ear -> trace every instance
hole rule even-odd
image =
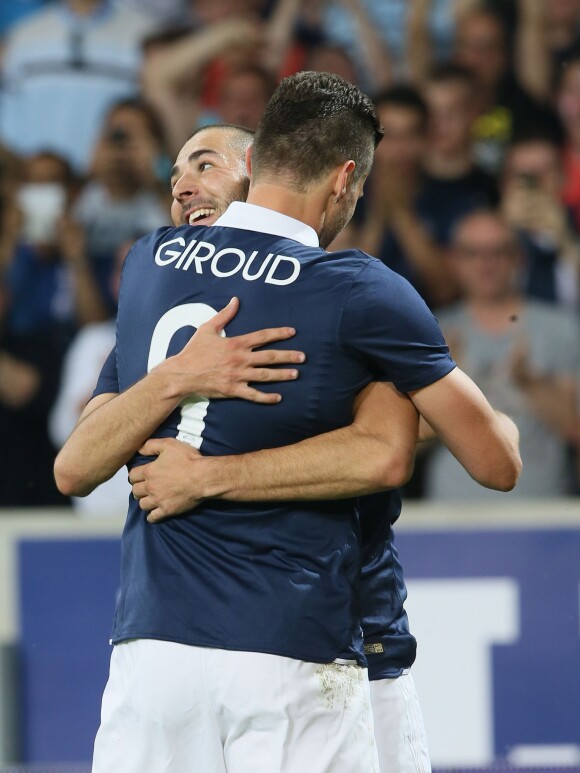
[[[333,193],[337,201],[345,194],[356,165],[356,164],[353,160],[349,160],[342,165],[337,172],[333,188]]]
[[[252,162],[252,144],[246,150],[245,161],[246,167],[247,175],[251,180]]]

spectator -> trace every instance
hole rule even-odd
[[[65,357],[59,391],[49,417],[49,434],[56,448],[60,448],[73,430],[81,413],[91,396],[103,364],[115,345],[115,317],[104,321],[88,325],[82,328],[74,339]],[[87,497],[72,497],[72,506],[79,515],[90,516],[125,515],[130,488],[126,471],[124,467],[110,479],[98,487]],[[117,253],[111,289],[113,297],[118,298],[122,265],[125,257],[132,245],[132,241],[121,246]],[[135,239],[141,236],[136,234]]]
[[[144,95],[162,117],[171,152],[174,156],[198,125],[205,122],[202,117],[204,111],[220,109],[217,104],[224,95],[223,85],[228,76],[250,65],[254,67],[259,64],[256,52],[261,48],[265,29],[254,19],[236,16],[215,22],[204,27],[171,32],[148,38],[142,76]],[[265,84],[266,75],[258,77],[255,73],[243,79],[253,92],[259,90],[266,91]],[[208,93],[205,87],[208,82],[212,85],[212,94]]]
[[[452,190],[469,201],[472,208],[498,205],[499,193],[494,178],[476,165],[473,155],[473,141],[471,129],[475,114],[475,81],[471,72],[457,65],[443,64],[434,68],[427,79],[423,92],[429,111],[429,127],[427,151],[425,158],[425,168],[433,185],[441,186],[441,193],[444,197],[447,190]]]
[[[74,217],[84,228],[86,236],[86,249],[94,276],[100,291],[103,308],[101,320],[108,318],[116,305],[110,290],[116,251],[137,232],[145,233],[167,224],[167,218],[169,190],[166,182],[162,194],[160,179],[168,180],[169,170],[164,168],[166,155],[163,130],[156,113],[145,103],[139,100],[126,100],[113,105],[107,114],[97,143],[92,166],[92,176],[80,195],[74,208]]]
[[[321,36],[329,53],[334,50],[342,53],[351,63],[355,76],[350,78],[351,82],[360,83],[371,93],[377,93],[391,86],[393,81],[393,63],[386,31],[392,28],[381,15],[379,4],[362,0],[340,0],[321,9],[319,21]],[[320,71],[329,71],[342,74],[342,70],[338,70],[333,67],[328,70],[322,66],[311,68]],[[310,54],[316,57],[318,45]]]
[[[65,505],[69,502],[57,491],[52,474],[55,451],[48,438],[47,425],[48,412],[56,394],[60,370],[60,352],[49,332],[38,332],[18,334],[9,329],[6,322],[7,294],[0,280],[0,436],[4,440],[0,448],[0,507],[41,507]]]
[[[440,313],[438,317],[454,358],[474,380],[497,409],[511,415],[519,429],[523,470],[517,487],[506,496],[514,498],[563,496],[572,492],[572,477],[569,448],[578,419],[576,399],[576,382],[580,360],[580,338],[576,316],[552,305],[526,298],[520,291],[521,255],[515,233],[500,215],[492,212],[480,211],[469,215],[455,228],[451,261],[464,297],[457,305]],[[429,462],[426,483],[427,497],[434,499],[470,500],[496,497],[496,493],[478,486],[466,473],[446,449],[437,446]]]
[[[577,56],[580,50],[580,6],[577,0],[518,0],[518,21],[515,44],[515,63],[521,84],[537,99],[545,102],[550,99],[552,90],[558,79],[571,58]]]
[[[117,4],[146,14],[152,17],[157,23],[167,27],[174,24],[179,24],[183,17],[187,12],[188,0],[117,0]]]
[[[563,171],[559,146],[548,135],[530,132],[527,138],[523,137],[509,146],[504,169],[502,187],[502,211],[506,219],[517,231],[523,247],[524,257],[523,287],[527,295],[548,301],[557,301],[574,307],[578,301],[580,262],[580,251],[570,212],[562,200]]]
[[[0,139],[17,153],[28,155],[47,149],[58,153],[70,161],[77,171],[84,172],[87,168],[93,144],[105,110],[113,101],[136,93],[141,60],[140,42],[152,23],[143,14],[116,7],[111,0],[60,0],[36,11],[7,33],[3,72],[4,92],[0,125]]]
[[[497,174],[501,167],[506,146],[512,139],[531,125],[542,125],[557,131],[556,119],[551,111],[535,102],[522,88],[511,71],[507,30],[501,18],[486,9],[476,9],[460,17],[457,30],[455,61],[472,72],[475,80],[476,119],[473,126],[476,156],[479,163],[492,174]]]
[[[395,80],[409,79],[415,82],[420,82],[422,69],[426,61],[431,66],[432,62],[449,55],[455,23],[455,6],[462,4],[466,0],[415,0],[411,3],[395,2],[385,2],[381,0],[343,0],[343,2],[328,3],[325,8],[324,29],[330,41],[345,48],[356,63],[363,67],[366,57],[364,49],[366,36],[360,26],[353,25],[353,11],[360,8],[364,11],[374,35],[381,41],[383,49],[389,51],[389,82],[376,83],[377,90],[385,88]]]
[[[357,71],[349,57],[341,48],[324,44],[320,24],[323,11],[301,0],[278,0],[266,21],[257,14],[264,4],[254,0],[232,6],[228,0],[214,4],[201,2],[191,4],[191,28],[163,32],[149,38],[145,46],[146,53],[143,71],[143,85],[145,96],[163,118],[171,147],[176,154],[196,126],[214,122],[229,121],[229,114],[241,116],[237,123],[255,129],[265,103],[279,77],[304,68],[337,72],[352,81],[359,80]],[[375,30],[360,0],[343,0],[359,33],[362,69],[375,89],[390,83],[390,61],[385,47]]]
[[[266,69],[257,65],[246,65],[230,73],[222,82],[215,111],[200,115],[198,123],[202,124],[227,123],[246,127],[255,131],[264,110],[276,86],[276,81]]]
[[[384,128],[384,137],[375,154],[375,161],[368,187],[370,200],[360,234],[360,245],[362,249],[379,257],[385,264],[411,281],[430,304],[444,304],[456,298],[456,291],[447,266],[445,250],[454,222],[473,207],[473,203],[465,199],[463,192],[444,186],[426,176],[422,163],[426,151],[428,114],[426,105],[417,92],[408,87],[396,86],[380,95],[376,101],[379,118]]]
[[[543,0],[546,17],[546,34],[552,67],[552,84],[554,74],[558,73],[568,62],[572,56],[579,53],[580,45],[580,6],[577,0]],[[523,0],[519,2],[523,4]]]
[[[23,162],[23,179],[6,200],[2,232],[2,259],[9,302],[6,319],[9,330],[18,335],[50,333],[55,345],[63,353],[76,327],[99,317],[101,310],[98,290],[91,276],[84,249],[82,229],[71,219],[68,213],[75,188],[75,183],[70,166],[64,159],[53,153],[45,152],[36,154]]]

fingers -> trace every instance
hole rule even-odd
[[[164,521],[172,516],[165,515],[160,508],[154,508],[147,516],[147,521],[150,523],[158,523]]]
[[[240,303],[238,297],[233,297],[228,304],[213,317],[208,323],[217,333],[221,333],[225,327],[236,315],[239,309]]]
[[[268,366],[280,364],[297,363],[304,363],[306,359],[304,352],[289,350],[266,350],[264,351],[252,352],[250,356],[250,363],[252,367]]]
[[[244,374],[244,381],[246,385],[249,382],[258,382],[262,383],[275,382],[283,382],[295,380],[298,378],[299,374],[298,370],[292,369],[253,368]]]
[[[276,328],[270,328],[256,331],[237,337],[238,342],[246,348],[252,349],[261,346],[278,341],[286,340],[294,336],[296,332],[294,328],[288,327],[280,327]]]
[[[244,400],[260,404],[265,404],[270,405],[279,403],[283,397],[277,393],[265,393],[246,385],[243,386],[240,386],[236,396]]]
[[[128,479],[131,485],[141,482],[145,480],[145,474],[144,467],[147,465],[140,465],[130,469]]]
[[[146,456],[159,456],[164,450],[176,440],[172,438],[150,438],[139,450],[139,454]]]
[[[139,501],[141,506],[144,507],[141,503],[147,496],[146,485],[145,481],[140,481],[132,484],[132,493],[135,498]]]

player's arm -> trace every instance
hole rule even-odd
[[[499,490],[510,490],[515,486],[521,467],[518,432],[514,423],[505,415],[496,413],[475,383],[455,365],[437,322],[421,297],[403,278],[389,271],[377,260],[369,262],[353,284],[348,304],[343,313],[341,332],[346,344],[355,352],[362,351],[375,362],[380,374],[389,374],[399,390],[409,395],[420,414],[473,478],[482,485]]]
[[[274,403],[280,400],[280,394],[265,393],[250,386],[248,382],[288,381],[297,377],[297,369],[272,367],[282,364],[301,363],[305,354],[295,351],[271,350],[253,351],[258,347],[288,339],[295,334],[292,328],[267,329],[235,337],[224,337],[220,335],[226,325],[237,313],[239,302],[234,300],[208,322],[202,325],[180,353],[168,358],[132,387],[121,393],[103,393],[93,398],[84,409],[75,428],[56,458],[54,472],[58,489],[68,495],[85,496],[122,467],[186,396],[199,394],[212,398],[237,397],[260,403]]]
[[[418,415],[411,401],[388,383],[373,383],[363,390],[357,401],[355,418],[350,426],[320,435],[286,447],[227,457],[204,457],[188,445],[172,439],[149,440],[142,449],[143,455],[158,455],[154,462],[131,469],[130,476],[134,495],[139,499],[142,509],[150,513],[148,519],[153,522],[191,509],[207,498],[253,501],[333,499],[363,495],[400,486],[406,482],[411,475],[417,438]]]
[[[430,386],[411,392],[410,397],[426,423],[421,430],[422,439],[429,436],[429,426],[472,477],[483,486],[502,491],[509,491],[516,485],[522,465],[519,449],[519,433],[513,421],[504,414],[494,410],[476,384],[458,367]]]

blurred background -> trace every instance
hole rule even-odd
[[[502,495],[477,487],[446,450],[435,443],[420,451],[396,533],[409,580],[409,615],[420,649],[415,671],[436,770],[580,768],[580,95],[580,0],[0,0],[0,768],[64,771],[87,769],[110,654],[107,644],[118,578],[118,542],[129,489],[123,472],[85,499],[69,501],[58,493],[51,478],[54,455],[70,433],[112,345],[119,272],[132,241],[169,221],[169,173],[176,153],[196,127],[224,121],[255,128],[279,78],[303,69],[337,72],[373,96],[385,134],[354,218],[330,249],[359,248],[374,255],[413,283],[437,316],[456,361],[474,379],[495,407],[514,417],[520,429],[524,473],[515,491]]]

